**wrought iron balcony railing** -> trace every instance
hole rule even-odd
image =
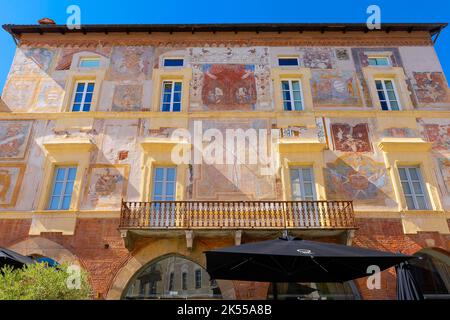
[[[153,201],[151,202],[122,202],[120,224],[119,228],[124,229],[350,229],[355,228],[355,224],[352,201]]]

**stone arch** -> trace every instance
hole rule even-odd
[[[8,248],[23,255],[39,254],[37,255],[45,256],[51,258],[60,263],[75,264],[82,265],[80,259],[67,249],[61,245],[55,242],[45,238],[39,237],[33,237],[22,241],[15,244]]]
[[[154,261],[168,255],[177,255],[194,262],[205,268],[206,264],[206,259],[202,251],[210,249],[200,241],[196,242],[195,248],[191,250],[186,247],[185,239],[180,238],[178,239],[157,239],[147,243],[135,251],[131,257],[115,276],[109,289],[107,294],[106,299],[111,300],[116,300],[121,299],[123,291],[134,276],[138,272],[145,266]],[[221,280],[216,280],[224,299],[235,299],[234,287],[231,281]]]

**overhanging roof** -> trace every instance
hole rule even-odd
[[[117,32],[121,33],[140,32],[245,32],[293,32],[314,31],[327,32],[331,31],[346,32],[369,32],[366,23],[240,23],[238,24],[122,24],[82,25],[80,29],[71,30],[65,25],[15,25],[9,24],[3,25],[4,29],[16,38],[22,34],[33,33],[37,33],[41,34],[46,33],[110,33]],[[449,24],[445,23],[386,23],[381,25],[381,31],[389,32],[392,31],[404,31],[408,32],[419,31],[429,32],[433,37]]]

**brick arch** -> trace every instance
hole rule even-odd
[[[206,259],[203,252],[209,248],[200,241],[196,241],[194,250],[190,250],[186,248],[185,239],[180,238],[178,241],[171,239],[157,239],[135,251],[131,257],[115,276],[107,293],[106,299],[111,300],[116,300],[121,299],[123,291],[126,289],[129,283],[133,278],[136,273],[140,271],[143,267],[166,256],[172,255],[176,255],[196,263],[206,269]],[[224,299],[235,299],[234,287],[232,281],[220,280],[216,280]]]
[[[37,254],[51,258],[56,261],[60,263],[77,264],[83,266],[82,261],[77,256],[67,249],[61,245],[55,242],[45,238],[39,237],[34,237],[18,242],[8,248],[23,255]]]

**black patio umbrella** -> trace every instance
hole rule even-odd
[[[397,280],[397,300],[423,300],[424,298],[423,294],[420,287],[417,283],[414,277],[412,272],[411,265],[406,261],[396,266]]]
[[[343,282],[363,277],[368,276],[367,270],[369,266],[376,265],[383,270],[415,257],[401,254],[335,244],[310,241],[291,237],[285,237],[274,240],[252,243],[206,251],[207,269],[212,279],[270,282]]]
[[[0,269],[4,267],[6,265],[8,265],[14,268],[21,268],[26,264],[36,263],[35,262],[32,258],[25,256],[11,250],[4,248],[0,248]]]

